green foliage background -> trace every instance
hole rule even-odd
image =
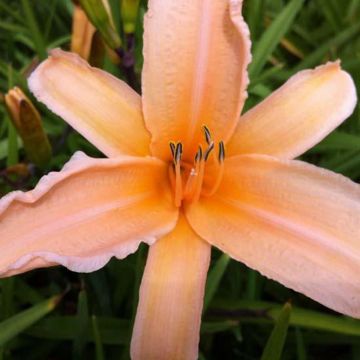
[[[127,359],[133,319],[137,303],[137,294],[146,257],[147,248],[143,245],[138,252],[122,261],[113,260],[103,269],[92,274],[76,274],[59,267],[35,271],[0,281],[0,359]],[[346,318],[329,310],[301,295],[265,278],[214,250],[207,288],[200,346],[200,359],[259,359],[277,319],[281,315],[272,337],[273,360],[282,338],[287,333],[282,359],[330,359],[353,360],[360,359],[360,321]],[[251,107],[269,94],[297,71],[324,63],[328,60],[340,58],[345,69],[351,73],[360,91],[360,0],[245,0],[245,17],[251,29],[254,61],[250,68],[251,80],[247,108]],[[5,93],[13,84],[26,88],[26,77],[38,59],[44,57],[47,49],[58,47],[68,48],[70,39],[72,8],[71,0],[0,0],[0,92]],[[51,170],[59,170],[75,150],[82,150],[93,156],[102,156],[88,142],[39,104],[47,134],[50,138],[54,153],[51,161],[45,169],[32,168],[30,176],[24,179],[7,178],[5,168],[20,161],[27,162],[20,142],[10,124],[4,106],[0,102],[0,196],[15,188],[30,189],[42,175]],[[346,175],[355,181],[360,180],[360,109],[359,105],[350,119],[321,143],[303,156],[305,160]],[[146,1],[142,1],[139,13],[136,34],[136,73],[140,74],[142,63],[142,20],[146,7]],[[113,15],[120,34],[122,27],[119,0],[111,0]],[[123,71],[106,59],[103,68],[123,79]],[[293,303],[289,319],[280,308],[289,300]]]

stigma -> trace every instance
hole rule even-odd
[[[169,175],[174,194],[174,202],[176,207],[180,207],[183,202],[192,203],[198,202],[201,196],[209,197],[215,194],[221,183],[224,172],[225,146],[223,141],[218,142],[217,144],[213,141],[210,130],[205,126],[203,126],[205,145],[199,145],[192,164],[182,161],[183,147],[182,143],[169,142],[172,157],[172,161],[169,167]],[[211,172],[211,181],[207,181],[207,186],[204,186],[204,182],[206,170],[211,162],[211,168],[216,170]]]

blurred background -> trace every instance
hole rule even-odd
[[[95,66],[100,67],[129,83],[139,91],[141,82],[143,17],[147,6],[147,0],[109,0],[105,5],[99,0],[73,2],[69,0],[0,0],[0,196],[17,189],[30,190],[43,175],[52,170],[59,170],[75,151],[81,150],[92,156],[102,156],[92,145],[34,99],[27,89],[27,77],[38,63],[46,57],[48,50],[57,47],[77,52]],[[91,274],[77,274],[60,267],[33,271],[20,276],[0,280],[0,359],[128,359],[131,330],[137,303],[138,290],[147,254],[147,246],[142,246],[138,252],[122,261],[113,260],[103,269]],[[303,360],[318,359],[360,360],[360,322],[332,312],[307,298],[265,278],[214,250],[207,286],[201,334],[200,359],[291,359]],[[259,102],[299,70],[314,67],[329,60],[341,59],[343,68],[350,72],[360,91],[360,0],[245,0],[244,15],[250,27],[253,44],[253,62],[249,70],[251,79],[246,109]],[[351,118],[303,157],[307,161],[343,174],[358,182],[360,178],[360,109],[359,104]],[[265,345],[273,350],[271,357],[266,357]]]

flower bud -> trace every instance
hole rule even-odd
[[[25,95],[19,87],[15,87],[9,91],[5,96],[5,104],[11,119],[15,127],[23,142],[24,148],[31,162],[39,166],[43,166],[50,160],[51,154],[51,147],[48,138],[44,131],[39,113],[28,97]]]
[[[138,13],[139,5],[140,1],[138,0],[122,0],[121,3],[121,15],[123,23],[123,26],[125,34],[133,34],[135,31],[136,22]]]
[[[121,46],[121,40],[114,26],[111,16],[109,7],[106,0],[79,0],[82,7],[89,19],[95,27],[100,33],[107,45],[112,49],[119,49]]]
[[[71,47],[71,51],[76,53],[86,60],[89,60],[92,45],[93,37],[96,30],[95,28],[89,20],[86,14],[82,8],[78,5],[74,5],[72,29]]]

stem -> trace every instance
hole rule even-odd
[[[140,85],[135,72],[135,38],[134,34],[126,34],[126,42],[125,40],[126,49],[120,48],[115,50],[121,61],[121,68],[125,75],[127,82],[135,91],[140,92]]]

